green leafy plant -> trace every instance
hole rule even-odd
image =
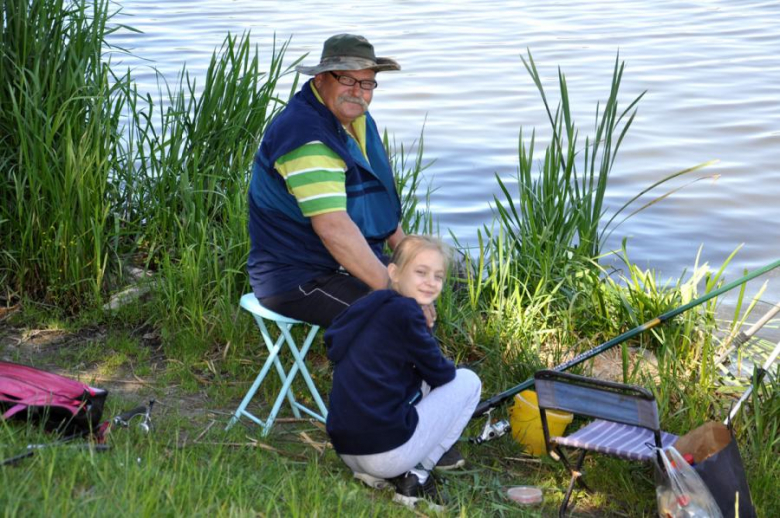
[[[590,268],[592,259],[600,255],[606,239],[626,219],[666,197],[667,193],[647,203],[613,226],[613,221],[649,191],[671,180],[693,172],[713,162],[708,162],[667,176],[645,189],[618,209],[605,224],[604,194],[621,145],[636,116],[638,104],[644,92],[631,101],[625,108],[621,108],[618,95],[625,66],[616,56],[608,99],[602,108],[600,103],[596,106],[594,136],[586,136],[583,148],[578,148],[579,130],[571,114],[571,104],[565,75],[559,68],[558,79],[561,99],[553,113],[539,73],[529,49],[527,60],[523,57],[523,63],[539,92],[552,130],[552,141],[546,148],[543,159],[538,165],[534,159],[535,131],[531,135],[530,142],[526,144],[521,130],[519,146],[519,166],[517,176],[517,195],[513,196],[506,182],[496,175],[504,199],[493,198],[504,241],[515,243],[511,247],[517,277],[535,284],[541,279],[552,286],[580,270]]]
[[[0,30],[0,67],[3,79],[0,91],[0,227],[0,283],[15,296],[26,294],[74,311],[102,298],[105,276],[118,255],[108,235],[118,222],[111,208],[113,162],[120,137],[120,122],[123,99],[116,95],[118,86],[112,82],[109,66],[102,59],[104,38],[114,30],[105,25],[110,18],[108,1],[66,3],[62,0],[48,2],[4,2]]]

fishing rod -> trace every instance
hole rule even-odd
[[[758,331],[780,311],[780,302],[778,302],[763,316],[752,326],[748,330],[744,332],[740,330],[736,335],[730,335],[723,347],[728,347],[714,362],[716,366],[724,362],[726,358],[730,356],[735,351],[750,340],[754,334]]]
[[[780,266],[780,259],[770,264],[752,272],[705,295],[655,318],[620,335],[553,368],[556,371],[565,371],[641,333],[669,320],[682,313],[751,280]],[[494,408],[516,394],[533,386],[535,380],[531,377],[518,385],[507,390],[480,403],[473,413],[472,418],[478,417],[490,412]],[[482,434],[472,441],[479,443],[495,438],[506,432],[507,425],[503,422],[491,424],[489,419]]]
[[[780,355],[780,343],[779,341],[763,366],[756,371],[754,383],[744,392],[730,412],[723,424],[727,426],[734,420],[741,406],[750,395],[755,387],[759,385],[763,379],[764,375],[768,373],[770,368],[774,362]]]

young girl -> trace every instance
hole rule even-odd
[[[391,289],[375,291],[360,299],[338,316],[325,334],[329,358],[335,363],[327,424],[327,431],[337,452],[358,478],[375,487],[381,487],[389,482],[396,487],[396,500],[412,506],[421,497],[441,503],[442,497],[429,473],[446,453],[459,459],[460,463],[449,462],[452,468],[463,463],[453,447],[471,417],[480,397],[481,381],[472,371],[455,368],[452,362],[444,357],[426,322],[423,307],[434,303],[441,292],[447,268],[447,258],[444,245],[432,237],[409,235],[397,246],[388,268]]]

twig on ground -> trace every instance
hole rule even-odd
[[[0,307],[0,322],[4,321],[7,318],[19,310],[19,304],[6,308],[4,308]]]
[[[248,386],[252,384],[252,380],[245,380],[243,381],[219,381],[220,386],[221,385],[230,385],[235,386],[244,385]]]
[[[185,442],[176,446],[180,449],[193,446],[222,446],[232,448],[258,448],[298,460],[306,461],[308,458],[302,455],[280,450],[264,443],[249,438],[249,442],[220,442],[216,441],[200,442]]]
[[[66,332],[60,329],[33,329],[28,332],[23,338],[23,342],[29,341],[39,336],[46,335],[58,335],[62,336],[66,335]]]
[[[150,383],[142,379],[134,373],[133,372],[133,377],[140,383],[148,387],[153,388],[153,385]]]
[[[305,444],[307,444],[312,447],[321,455],[324,453],[327,448],[332,447],[329,442],[319,442],[315,441],[305,432],[300,432],[299,435]]]
[[[505,460],[515,461],[529,463],[539,464],[541,463],[541,459],[537,458],[510,457],[504,457]]]
[[[202,432],[198,435],[194,441],[196,443],[198,443],[203,436],[213,427],[216,422],[216,420],[211,420],[210,422]]]
[[[216,415],[231,416],[231,417],[236,413],[233,411],[228,411],[212,409],[208,409],[207,412],[210,414]]]
[[[298,460],[308,460],[305,456],[277,449],[266,444],[255,441],[245,443],[225,442],[203,442],[197,443],[197,445],[218,446],[222,446],[234,448],[241,448],[245,447],[258,448],[285,456],[297,459]],[[193,446],[195,443],[191,443]]]
[[[15,347],[19,347],[23,342],[23,340],[21,338],[13,336],[8,336],[10,337],[3,337],[3,338],[8,340],[12,340],[16,342],[13,346]],[[0,323],[2,320],[3,319],[0,319]]]
[[[146,384],[142,381],[136,380],[131,380],[111,378],[96,376],[94,377],[90,377],[90,379],[96,382],[103,382],[125,384],[135,384],[133,385],[142,384]]]

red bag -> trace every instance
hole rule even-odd
[[[46,429],[54,429],[62,433],[92,432],[98,429],[103,410],[104,403],[108,393],[106,390],[91,387],[81,382],[31,367],[7,362],[0,362],[0,409],[3,419],[18,417],[42,421]]]

